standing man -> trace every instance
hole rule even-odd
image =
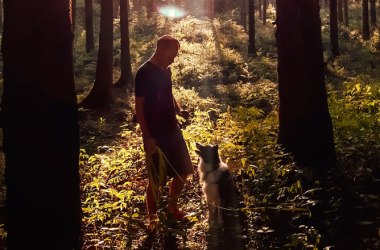
[[[171,71],[169,67],[174,61],[180,48],[180,42],[172,36],[166,35],[158,39],[155,52],[149,60],[140,66],[137,72],[135,80],[135,103],[137,120],[140,125],[143,135],[144,149],[147,157],[150,157],[157,147],[161,149],[171,166],[167,166],[168,176],[173,178],[169,190],[168,211],[176,220],[180,220],[184,217],[184,213],[178,209],[177,202],[188,175],[194,171],[186,144],[184,140],[176,118],[176,114],[188,119],[188,113],[182,110],[180,106],[175,99],[172,92],[172,88]],[[149,222],[151,222],[156,218],[157,206],[151,186],[151,180],[149,180],[146,198]]]

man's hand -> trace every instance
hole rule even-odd
[[[157,141],[151,137],[143,137],[144,147],[145,152],[147,155],[151,155],[153,153],[157,146]]]
[[[178,115],[182,117],[187,121],[189,119],[190,115],[190,113],[186,110],[182,110],[178,112]]]

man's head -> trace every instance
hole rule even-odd
[[[165,68],[166,68],[171,64],[173,63],[175,58],[178,54],[179,48],[180,50],[180,45],[179,41],[175,38],[169,35],[164,35],[158,39],[156,46],[155,57],[156,55],[159,61],[160,65],[161,66]]]

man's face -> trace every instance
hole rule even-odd
[[[163,54],[163,66],[166,68],[173,63],[175,58],[178,54],[178,47],[172,47],[165,50],[165,52]]]

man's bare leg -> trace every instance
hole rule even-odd
[[[173,177],[173,179],[169,188],[169,192],[168,209],[169,213],[172,213],[176,211],[177,209],[177,205],[178,199],[182,191],[188,175],[181,175],[183,176],[178,177],[180,176]]]
[[[156,217],[157,209],[157,205],[153,195],[153,192],[151,187],[150,180],[147,186],[146,193],[146,201],[148,216],[149,221],[152,222]]]

